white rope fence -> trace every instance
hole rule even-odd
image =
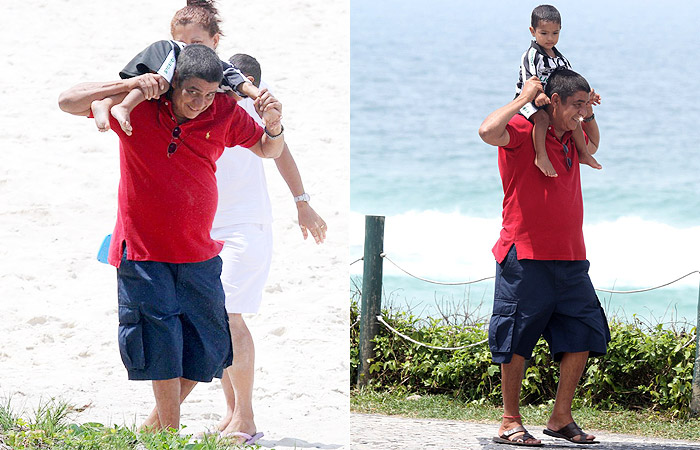
[[[434,346],[419,342],[400,332],[392,327],[385,321],[381,315],[377,316],[377,320],[381,323],[388,329],[402,338],[420,346],[433,349],[442,350],[449,350],[454,351],[474,347],[486,343],[489,339],[485,339],[476,343],[458,347],[444,347]]]
[[[495,278],[495,276],[484,277],[476,280],[452,282],[444,282],[432,280],[415,275],[403,268],[387,256],[383,251],[380,256],[411,277],[429,283],[441,285],[448,285],[452,286],[457,285],[465,285],[477,283]],[[599,288],[595,288],[596,291],[613,294],[628,294],[646,292],[666,287],[694,274],[700,274],[700,270],[694,270],[671,281],[658,285],[646,288],[631,290],[616,290]],[[350,266],[362,260],[365,258],[359,258],[351,263]]]

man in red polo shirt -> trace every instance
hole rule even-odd
[[[578,443],[595,443],[594,437],[582,431],[573,420],[570,406],[588,357],[605,354],[610,337],[607,322],[589,277],[582,229],[583,207],[578,157],[572,135],[582,119],[590,154],[594,154],[598,148],[599,132],[589,99],[591,89],[584,78],[570,69],[556,70],[548,80],[545,91],[551,101],[546,110],[551,121],[546,138],[546,151],[559,177],[546,177],[533,163],[532,124],[517,112],[543,90],[541,82],[535,77],[527,80],[519,97],[489,115],[478,130],[485,143],[498,146],[498,163],[504,191],[502,231],[493,251],[497,261],[497,269],[493,312],[489,328],[489,342],[493,362],[501,365],[502,389],[504,408],[503,419],[494,442],[541,447],[541,442],[526,431],[519,416],[519,398],[525,360],[529,359],[540,335],[547,339],[554,361],[560,361],[561,374],[554,407],[544,434]]]
[[[163,428],[179,428],[180,403],[198,381],[208,382],[230,364],[232,356],[228,322],[220,276],[222,243],[210,239],[210,231],[217,205],[216,161],[226,147],[240,145],[263,157],[278,157],[284,148],[281,120],[281,103],[264,91],[255,103],[266,125],[264,130],[230,97],[216,92],[223,77],[220,60],[213,51],[204,45],[189,45],[180,52],[171,90],[161,97],[167,87],[160,76],[153,74],[107,83],[82,83],[61,94],[59,101],[60,108],[72,114],[89,116],[92,101],[140,88],[148,99],[137,106],[131,114],[132,134],[127,136],[113,117],[111,127],[120,138],[120,176],[117,221],[111,242],[109,262],[117,267],[119,307],[119,342],[121,355],[130,379],[152,380],[159,420]]]

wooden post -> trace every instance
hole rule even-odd
[[[383,251],[384,229],[385,216],[365,216],[365,227],[364,264],[361,302],[360,319],[359,354],[360,365],[358,373],[357,386],[362,387],[368,385],[370,378],[369,368],[374,357],[374,346],[372,341],[378,332],[379,323],[376,318],[381,312],[381,303],[383,268],[383,259],[380,255]]]
[[[692,394],[690,406],[691,411],[695,416],[700,415],[700,285],[699,283],[698,304],[698,308],[696,326],[696,355],[694,365],[692,388]]]

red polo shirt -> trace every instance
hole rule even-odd
[[[534,163],[535,154],[532,139],[532,123],[519,114],[511,119],[506,128],[510,136],[509,145],[498,148],[498,163],[504,192],[502,228],[499,239],[492,251],[498,262],[502,262],[511,246],[516,244],[518,259],[551,260],[585,260],[586,256],[582,229],[583,219],[583,205],[578,157],[571,132],[566,132],[559,141],[551,127],[546,136],[547,154],[559,177],[546,177]],[[568,156],[572,159],[572,168],[567,168],[563,144],[569,148]]]
[[[120,176],[117,220],[112,237],[109,255],[109,263],[118,267],[122,257],[123,242],[126,242],[129,260],[154,261],[173,263],[201,262],[216,256],[222,248],[222,244],[211,239],[210,231],[217,205],[216,161],[226,147],[240,146],[249,147],[260,141],[263,131],[247,113],[231,98],[223,94],[217,94],[211,106],[197,117],[179,125],[181,132],[179,138],[173,138],[173,130],[178,125],[172,111],[172,102],[164,98],[158,101],[144,101],[131,112],[132,136],[125,135],[116,120],[110,116],[110,126],[120,137]],[[177,150],[169,158],[167,150],[171,142],[178,144]]]

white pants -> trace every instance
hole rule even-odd
[[[212,229],[211,237],[216,240],[224,241],[224,246],[220,254],[223,264],[221,278],[226,297],[225,302],[227,313],[257,313],[261,304],[262,294],[269,272],[272,255],[272,233],[270,224],[237,224]]]

